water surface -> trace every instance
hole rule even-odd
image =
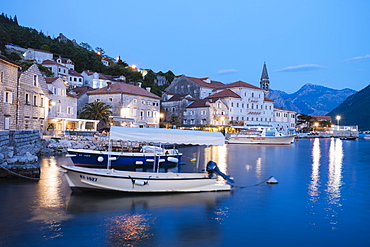
[[[41,160],[42,171],[41,180],[37,182],[20,180],[0,180],[1,213],[0,230],[0,246],[165,246],[369,246],[370,234],[370,141],[363,140],[351,141],[344,141],[337,139],[309,139],[297,141],[290,146],[228,145],[217,147],[187,147],[182,149],[186,165],[182,171],[201,171],[205,161],[212,160],[217,162],[221,170],[233,176],[237,186],[232,192],[145,195],[94,193],[72,193],[59,169],[61,164],[71,164],[71,159],[62,157],[46,157]],[[273,175],[280,183],[276,185],[270,185],[262,181]],[[198,158],[200,164],[187,162],[192,158]]]

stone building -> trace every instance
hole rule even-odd
[[[184,112],[183,121],[183,125],[197,126],[204,125],[215,125],[224,126],[228,124],[228,107],[223,101],[218,98],[210,98],[208,99],[193,99],[193,102],[187,106]]]
[[[67,92],[67,86],[61,78],[57,77],[46,77],[45,80],[47,84],[49,91],[49,112],[48,117],[49,119],[58,118],[77,118],[77,96],[71,94]]]
[[[17,130],[17,111],[18,109],[17,100],[18,70],[19,66],[4,56],[0,54],[0,130]]]
[[[20,74],[19,79],[18,100],[19,104],[18,115],[18,123],[17,129],[34,130],[41,130],[41,132],[44,130],[48,115],[48,106],[49,98],[48,100],[49,91],[45,79],[35,63],[29,69]]]
[[[193,102],[195,100],[188,94],[178,94],[164,93],[162,96],[162,103],[161,101],[163,116],[163,121],[167,122],[171,122],[173,124],[177,124],[182,123],[183,119],[183,115],[185,110],[187,106]]]
[[[118,83],[112,84],[108,83],[107,86],[87,93],[89,97],[89,103],[96,101],[105,103],[113,107],[112,108],[113,116],[120,121],[122,126],[133,127],[152,127],[159,128],[160,110],[160,97],[140,87],[129,84]]]
[[[198,98],[202,99],[214,93],[215,89],[220,89],[222,88],[226,85],[222,83],[217,81],[213,81],[208,78],[198,78],[190,77],[183,75],[175,79],[166,89],[166,92],[174,94],[189,94],[193,96],[194,98]]]
[[[95,90],[92,88],[87,86],[84,86],[80,87],[72,88],[71,93],[77,96],[77,116],[80,116],[81,111],[85,104],[89,102],[89,98],[87,94],[87,92]]]

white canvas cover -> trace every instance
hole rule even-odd
[[[135,128],[115,126],[111,126],[110,133],[110,138],[114,140],[130,141],[147,142],[159,143],[168,144],[180,144],[203,145],[224,145],[225,141],[225,138],[222,133],[218,132],[199,131],[193,130],[170,129],[158,128]]]

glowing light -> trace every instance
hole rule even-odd
[[[137,66],[135,65],[131,65],[132,70],[133,69],[137,69]]]
[[[341,116],[337,115],[336,117],[338,127],[339,125],[339,123],[341,119]]]
[[[320,161],[321,155],[320,146],[320,142],[319,138],[315,138],[314,141],[312,152],[312,159],[313,159],[311,175],[311,181],[309,187],[309,195],[314,198],[310,199],[314,201],[315,201],[319,193],[318,191],[320,175],[319,174]]]

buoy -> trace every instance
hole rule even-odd
[[[194,162],[193,163],[197,161],[197,160],[198,159],[194,158],[190,160],[190,162]]]
[[[104,160],[105,159],[101,156],[100,155],[97,159],[98,162],[103,162]]]
[[[272,175],[267,181],[268,184],[277,184],[278,182]]]

